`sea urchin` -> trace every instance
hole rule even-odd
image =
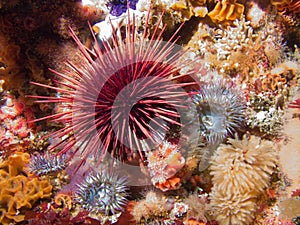
[[[61,80],[56,82],[57,86],[46,85],[33,82],[33,84],[48,88],[59,92],[59,96],[55,97],[45,96],[30,96],[39,99],[35,102],[52,103],[63,103],[68,110],[41,118],[34,121],[50,119],[56,122],[63,122],[67,125],[53,134],[63,140],[54,147],[62,147],[61,153],[65,153],[71,149],[75,149],[74,154],[79,151],[83,162],[89,157],[93,156],[99,164],[108,151],[114,157],[123,161],[136,157],[143,158],[143,151],[152,149],[159,144],[163,136],[175,126],[182,126],[181,115],[186,113],[180,110],[188,109],[187,105],[191,100],[184,88],[196,83],[192,80],[188,82],[178,82],[184,77],[191,76],[192,71],[185,74],[180,74],[179,70],[189,62],[180,59],[183,54],[180,47],[175,44],[178,31],[165,43],[162,39],[165,27],[161,31],[158,25],[154,29],[152,36],[148,37],[147,29],[150,12],[149,10],[143,33],[137,31],[135,25],[135,17],[128,15],[128,23],[124,32],[120,27],[116,29],[112,26],[113,33],[112,40],[104,41],[101,47],[94,36],[95,45],[93,50],[89,50],[82,44],[77,36],[71,31],[72,35],[82,54],[82,65],[78,66],[68,61],[69,70],[64,73],[53,71]],[[157,24],[163,22],[161,17]]]

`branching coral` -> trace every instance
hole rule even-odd
[[[16,153],[8,157],[8,159],[0,164],[0,184],[1,188],[0,193],[0,209],[1,213],[0,222],[3,224],[9,224],[14,221],[14,222],[18,222],[23,221],[25,217],[24,214],[26,210],[32,208],[33,204],[38,200],[42,198],[47,198],[51,196],[52,187],[47,180],[43,180],[36,178],[30,178],[25,175],[24,167],[28,162],[30,156],[26,153]]]

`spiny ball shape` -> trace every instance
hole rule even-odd
[[[227,193],[250,191],[258,193],[268,186],[270,177],[275,168],[277,159],[275,146],[271,141],[263,140],[259,137],[253,136],[248,137],[244,136],[243,140],[235,139],[229,139],[227,144],[222,144],[217,150],[211,161],[211,172],[213,184],[219,189]]]
[[[216,80],[216,81],[205,84],[200,88],[199,94],[194,95],[193,100],[196,106],[199,115],[200,125],[200,133],[205,136],[209,144],[213,145],[217,145],[221,143],[228,135],[236,132],[242,125],[245,117],[244,113],[245,109],[245,101],[243,96],[243,92],[232,84],[222,80]]]
[[[113,215],[123,210],[123,208],[127,202],[127,192],[128,188],[126,185],[126,177],[119,178],[116,174],[112,174],[103,171],[95,174],[95,172],[91,173],[79,184],[75,195],[78,202],[80,204],[87,210],[93,213],[106,215],[108,216]]]
[[[52,134],[63,140],[52,147],[62,149],[61,154],[73,149],[75,155],[78,150],[83,164],[88,157],[93,157],[99,164],[104,157],[109,152],[113,158],[123,161],[134,158],[143,158],[143,151],[152,149],[153,145],[157,145],[158,137],[168,132],[175,126],[181,126],[180,120],[181,110],[185,110],[187,105],[191,100],[184,88],[196,82],[179,83],[178,80],[191,74],[179,74],[180,68],[185,66],[187,62],[179,60],[184,52],[179,50],[175,44],[177,32],[166,42],[162,41],[163,29],[159,32],[158,25],[152,36],[148,38],[147,29],[148,21],[146,21],[144,34],[136,32],[135,20],[131,21],[132,14],[128,19],[128,24],[124,32],[117,31],[113,28],[113,36],[111,41],[103,41],[103,46],[99,45],[95,37],[95,45],[93,50],[87,49],[72,31],[72,35],[82,53],[82,65],[75,65],[68,61],[69,70],[64,73],[53,71],[61,80],[55,82],[57,86],[46,85],[33,82],[31,83],[60,92],[58,96],[29,96],[40,99],[35,102],[50,103],[63,103],[64,111],[35,120],[36,121],[50,119],[56,122],[63,122],[66,126]]]
[[[37,153],[36,153],[32,155],[28,165],[28,172],[38,175],[42,175],[63,170],[67,165],[66,159],[67,161],[66,155],[56,155],[48,152],[43,154]]]

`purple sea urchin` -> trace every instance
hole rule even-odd
[[[113,215],[123,210],[123,208],[127,202],[127,192],[126,179],[125,177],[119,178],[117,175],[102,171],[103,172],[97,173],[91,173],[78,185],[78,189],[75,193],[75,196],[79,204],[81,204],[84,208],[93,213],[100,214],[108,216]]]
[[[58,122],[63,122],[67,125],[53,134],[63,140],[53,147],[62,147],[61,154],[75,148],[74,155],[79,150],[82,163],[89,157],[94,157],[99,164],[108,151],[114,158],[125,161],[134,157],[143,158],[143,151],[152,149],[159,144],[157,140],[162,140],[161,136],[170,131],[173,126],[182,126],[181,115],[185,114],[179,110],[187,110],[187,104],[191,101],[187,93],[183,88],[196,82],[179,83],[178,79],[192,74],[179,74],[180,69],[187,63],[179,60],[183,53],[179,47],[175,45],[177,32],[167,42],[163,42],[162,38],[165,28],[160,31],[157,25],[149,41],[147,31],[149,15],[142,35],[137,32],[135,26],[135,19],[131,20],[129,15],[124,39],[124,33],[113,29],[112,41],[104,41],[101,49],[95,37],[95,45],[93,51],[88,49],[82,44],[77,36],[72,31],[72,35],[83,55],[81,67],[76,66],[70,62],[68,64],[70,69],[65,73],[53,71],[62,81],[55,81],[58,87],[31,82],[34,84],[60,92],[58,97],[40,96],[30,96],[41,99],[35,102],[52,103],[64,103],[67,109],[63,112],[41,118],[34,121],[49,119]],[[161,18],[157,24],[161,24]]]
[[[49,153],[42,154],[36,153],[32,155],[28,165],[28,171],[31,173],[38,175],[42,175],[63,170],[66,166],[67,165],[66,160],[66,155],[57,155]]]
[[[228,134],[232,134],[239,129],[242,125],[245,118],[244,112],[246,107],[245,102],[243,95],[240,90],[234,87],[232,83],[226,83],[223,81],[217,81],[209,83],[202,86],[199,94],[195,95],[194,96],[193,100],[197,107],[197,110],[199,114],[200,126],[200,133],[205,136],[209,144],[214,146],[220,144]]]

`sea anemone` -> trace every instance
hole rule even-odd
[[[91,213],[100,214],[108,216],[113,215],[123,210],[123,208],[127,202],[127,192],[128,188],[126,185],[126,178],[124,177],[120,178],[115,174],[103,171],[98,173],[93,172],[86,176],[82,182],[77,185],[77,189],[75,192],[75,198],[80,205]]]
[[[65,154],[61,155],[56,155],[48,152],[44,154],[36,153],[32,155],[28,165],[28,172],[38,175],[42,175],[63,170],[67,165],[67,161],[66,163],[67,158]]]
[[[64,103],[65,111],[34,120],[37,121],[51,119],[56,122],[65,122],[65,127],[53,133],[54,136],[64,139],[53,148],[62,147],[61,154],[75,148],[74,155],[79,151],[83,164],[88,157],[94,157],[99,164],[108,151],[113,157],[124,161],[134,158],[143,158],[143,152],[155,148],[163,138],[159,138],[174,128],[182,125],[181,116],[186,114],[187,106],[191,100],[184,88],[196,83],[192,80],[180,84],[178,80],[191,75],[192,71],[181,75],[178,71],[188,63],[180,58],[184,54],[175,43],[178,29],[167,42],[161,41],[165,28],[161,29],[157,26],[149,40],[147,30],[150,11],[142,34],[136,31],[134,16],[128,14],[128,24],[122,33],[121,28],[117,30],[112,26],[113,33],[110,41],[103,40],[101,48],[94,36],[95,44],[93,50],[87,49],[80,41],[73,31],[71,31],[73,37],[82,53],[82,64],[78,65],[68,62],[69,70],[64,73],[53,71],[62,81],[54,81],[59,87],[31,82],[34,84],[60,92],[57,96],[29,96],[35,98],[40,98],[35,102],[50,103]],[[163,22],[161,17],[157,24]]]
[[[193,100],[196,106],[199,115],[200,125],[200,132],[207,140],[210,145],[216,146],[222,142],[229,134],[234,134],[238,129],[242,127],[245,117],[244,112],[246,107],[245,102],[243,95],[243,92],[232,84],[221,80],[204,84],[201,88],[199,94],[194,95]]]

